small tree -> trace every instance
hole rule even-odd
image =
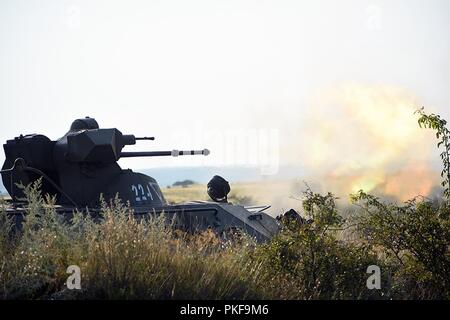
[[[444,147],[444,149],[440,155],[443,163],[443,169],[441,173],[441,177],[443,178],[442,185],[444,188],[444,195],[448,202],[450,199],[450,131],[446,128],[447,121],[443,119],[438,115],[434,114],[429,114],[429,115],[424,112],[424,107],[423,107],[415,112],[420,115],[418,122],[420,127],[430,128],[436,131],[436,137],[439,141],[437,145],[439,148]]]

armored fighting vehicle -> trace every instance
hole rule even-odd
[[[179,150],[163,151],[128,152],[122,150],[125,146],[132,145],[141,140],[154,140],[154,137],[136,137],[130,134],[122,134],[117,128],[100,128],[95,119],[87,117],[73,122],[68,132],[56,142],[41,134],[21,135],[4,143],[5,160],[1,172],[3,183],[11,198],[7,211],[19,222],[25,216],[27,204],[23,202],[24,197],[23,190],[19,185],[27,185],[39,179],[42,180],[42,193],[56,196],[57,212],[69,217],[74,210],[90,212],[99,212],[101,196],[107,201],[118,196],[125,203],[129,203],[138,219],[149,215],[164,214],[177,227],[193,232],[211,229],[221,235],[225,235],[234,230],[241,230],[260,242],[270,239],[279,229],[278,221],[265,213],[269,206],[258,206],[246,207],[228,203],[227,198],[230,188],[228,182],[220,176],[214,176],[207,186],[207,191],[212,201],[194,201],[170,206],[166,201],[156,180],[149,176],[119,167],[118,159],[128,157],[157,157],[162,156],[209,155],[209,150],[177,151]]]

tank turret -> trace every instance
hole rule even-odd
[[[156,181],[151,177],[128,170],[121,169],[117,162],[122,157],[150,157],[155,156],[208,155],[209,150],[189,151],[183,151],[173,150],[169,151],[123,152],[123,148],[128,145],[133,145],[140,140],[154,140],[154,137],[136,137],[130,134],[123,134],[116,128],[99,128],[97,121],[92,118],[76,119],[66,134],[58,140],[53,141],[43,135],[22,135],[6,142],[4,146],[6,158],[3,169],[11,168],[16,164],[16,170],[2,173],[3,182],[13,200],[18,201],[24,196],[22,191],[16,184],[21,183],[26,185],[42,177],[43,181],[43,192],[57,195],[57,203],[63,205],[73,205],[77,207],[94,206],[98,205],[101,194],[105,199],[113,198],[117,195],[134,206],[144,205],[161,206],[165,204],[164,197]]]

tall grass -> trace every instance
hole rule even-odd
[[[53,199],[40,197],[38,183],[25,188],[30,204],[21,236],[11,236],[11,222],[3,210],[1,214],[2,224],[1,236],[0,295],[3,299],[51,299],[56,298],[109,299],[254,299],[270,297],[270,293],[266,292],[260,276],[262,268],[249,260],[249,252],[253,245],[250,240],[238,246],[222,244],[210,231],[194,237],[174,230],[168,225],[161,215],[138,221],[133,216],[133,211],[118,200],[108,204],[104,202],[100,213],[101,221],[95,221],[88,215],[75,212],[72,223],[67,223],[55,210]],[[65,271],[69,265],[77,265],[81,268],[82,290],[69,290],[64,287],[68,275]]]

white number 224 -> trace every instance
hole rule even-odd
[[[147,185],[146,186],[146,191],[144,188],[141,184],[133,185],[131,185],[131,189],[135,194],[135,198],[136,202],[145,201],[149,198],[153,201],[153,196],[151,192],[152,187],[153,188],[150,183]]]

